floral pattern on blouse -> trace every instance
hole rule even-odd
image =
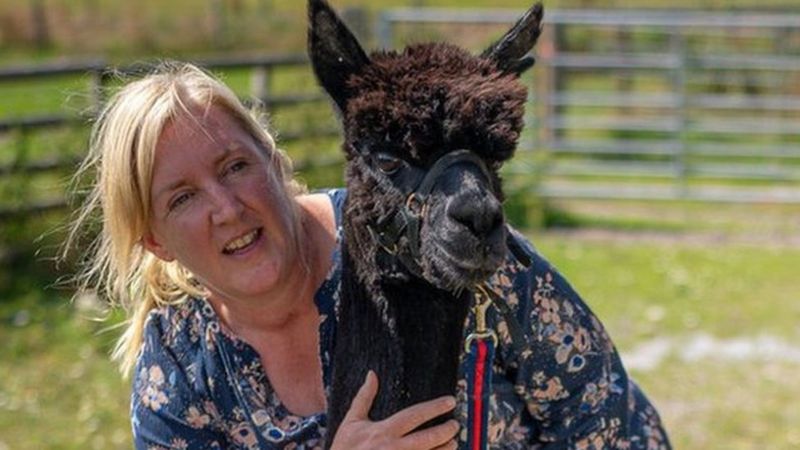
[[[520,234],[514,233],[532,259],[531,267],[523,267],[511,256],[489,281],[490,287],[508,302],[530,345],[519,355],[513,351],[508,323],[492,308],[486,318],[499,337],[493,368],[493,385],[490,399],[488,434],[491,449],[575,449],[580,450],[621,449],[663,450],[671,447],[655,408],[626,373],[617,352],[603,326],[561,275],[544,260]],[[142,349],[134,372],[131,412],[135,448],[142,450],[217,449],[266,449],[311,450],[323,447],[326,419],[324,413],[303,417],[290,413],[273,391],[255,349],[222,327],[216,314],[206,300],[191,298],[179,305],[159,308],[151,312],[145,327]],[[341,213],[346,193],[345,189],[327,191],[334,206],[338,231],[332,269],[314,297],[320,313],[320,353],[326,390],[330,384],[335,308],[340,278]],[[456,413],[462,424],[466,423],[466,384],[463,365],[457,388],[459,403]],[[471,328],[473,317],[469,316],[465,334]],[[462,425],[461,448],[467,436]]]

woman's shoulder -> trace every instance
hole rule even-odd
[[[196,298],[187,298],[180,303],[161,306],[151,310],[146,321],[142,338],[142,350],[139,357],[139,363],[163,359],[168,357],[175,360],[170,363],[180,365],[189,363],[195,359],[197,353],[208,347],[203,341],[211,338],[219,332],[219,323],[212,308],[206,301]]]
[[[342,213],[347,192],[346,188],[327,188],[313,191],[313,192],[298,197],[298,202],[319,217],[323,217],[337,228],[341,226],[342,220]]]

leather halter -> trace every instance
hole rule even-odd
[[[489,171],[484,163],[479,157],[469,150],[462,149],[447,154],[438,159],[414,189],[407,195],[403,206],[392,215],[380,222],[367,225],[369,232],[379,247],[389,255],[398,259],[406,269],[415,275],[421,277],[423,272],[420,265],[421,253],[420,231],[422,223],[428,212],[428,198],[439,179],[440,175],[453,165],[464,163],[477,167],[487,180],[491,179]],[[407,240],[407,252],[400,251],[399,242],[404,235]]]
[[[390,257],[398,259],[407,270],[418,277],[422,277],[420,241],[420,232],[422,224],[428,212],[428,198],[442,173],[452,166],[459,164],[469,164],[478,168],[481,173],[487,180],[491,180],[491,175],[483,160],[470,150],[462,149],[448,153],[437,160],[416,187],[409,192],[403,206],[393,214],[381,221],[366,226],[373,239],[384,252]],[[507,232],[507,240],[508,248],[518,261],[527,267],[530,263],[530,259],[513,237]],[[407,251],[400,251],[399,242],[404,235],[407,240]]]

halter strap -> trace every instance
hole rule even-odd
[[[487,180],[492,178],[484,162],[474,152],[464,149],[460,149],[444,155],[435,162],[415,188],[407,195],[404,205],[394,214],[380,222],[367,225],[368,231],[381,249],[392,257],[396,257],[401,262],[405,268],[417,276],[422,276],[422,269],[419,263],[421,257],[420,248],[420,231],[423,219],[427,214],[427,204],[428,198],[443,173],[453,165],[464,163],[477,167]],[[407,252],[401,252],[399,248],[399,241],[404,236],[408,239]]]

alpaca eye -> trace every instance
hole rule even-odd
[[[403,160],[399,158],[384,153],[380,153],[376,155],[375,159],[378,169],[382,172],[388,175],[391,175],[398,171],[403,165]]]

